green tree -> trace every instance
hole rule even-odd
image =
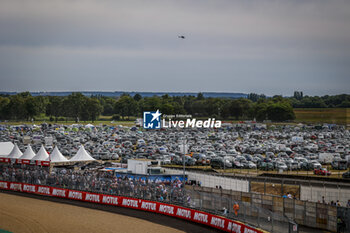
[[[289,103],[285,102],[269,102],[268,106],[267,107],[267,113],[268,119],[272,120],[273,121],[282,121],[293,120],[295,119],[295,115],[292,107]]]
[[[98,118],[101,113],[103,108],[102,107],[98,99],[96,98],[85,98],[84,100],[83,107],[82,111],[80,115],[82,120],[90,120],[93,122]]]
[[[135,101],[139,101],[143,98],[142,97],[139,93],[136,93],[133,98],[134,98]]]
[[[0,97],[0,119],[4,119],[8,118],[7,106],[10,102],[10,99],[7,97]]]
[[[170,103],[169,103],[166,102],[162,104],[160,110],[161,113],[163,114],[170,115],[175,113],[174,110],[174,106]]]
[[[70,95],[64,100],[65,114],[66,117],[71,117],[77,121],[82,112],[83,108],[84,101],[86,97],[81,93],[79,92],[75,92],[77,93],[73,93]]]
[[[37,99],[31,96],[28,96],[28,97],[24,99],[24,105],[25,109],[24,114],[25,114],[25,118],[30,120],[30,119],[34,118],[34,116],[39,114],[40,112],[40,107],[38,103]]]
[[[7,108],[6,110],[10,119],[18,120],[25,119],[26,115],[25,98],[23,98],[22,94],[18,94],[10,97],[10,101],[6,108]]]
[[[115,113],[120,115],[124,118],[126,115],[129,119],[129,116],[134,116],[137,114],[138,106],[137,108],[137,103],[134,99],[129,96],[124,95],[126,96],[121,96],[117,101],[114,106],[114,109]]]
[[[63,98],[58,96],[51,96],[48,98],[49,102],[48,105],[46,107],[46,115],[50,116],[50,117],[54,116],[55,118],[56,123],[57,121],[59,116],[63,116]]]
[[[203,93],[199,92],[197,95],[197,100],[204,100],[204,97]]]

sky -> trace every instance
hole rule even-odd
[[[147,0],[0,0],[0,91],[138,91],[191,92],[216,92],[263,93],[267,95],[292,95],[295,90],[303,91],[305,95],[350,94],[350,0],[344,0]],[[183,34],[185,39],[177,38]]]

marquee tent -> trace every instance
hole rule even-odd
[[[39,151],[38,152],[31,160],[38,161],[47,161],[49,160],[49,156],[43,145],[42,145]]]
[[[14,147],[14,144],[11,142],[0,142],[0,156],[1,158],[5,158],[10,154]]]
[[[50,162],[66,162],[69,160],[65,158],[60,151],[59,151],[57,146],[56,145],[50,156]]]
[[[74,156],[68,161],[91,161],[96,160],[90,156],[88,153],[83,146],[84,145],[81,145],[78,151],[75,156]]]
[[[33,152],[31,145],[30,147],[29,143],[25,151],[21,157],[18,159],[22,159],[31,160],[35,155],[34,150]]]
[[[20,158],[23,154],[18,147],[17,144],[15,144],[11,152],[10,153],[7,157],[7,158],[14,159]]]

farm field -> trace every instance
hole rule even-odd
[[[296,118],[295,122],[310,123],[330,123],[347,125],[350,124],[350,108],[295,108],[294,111]]]

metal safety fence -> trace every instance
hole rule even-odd
[[[213,193],[199,191],[189,187],[186,191],[192,199],[190,203],[191,207],[207,212],[210,212],[219,215],[223,215],[229,218],[247,223],[251,225],[265,230],[271,232],[298,232],[298,228],[296,223],[282,214],[273,212],[265,208],[256,205],[252,203],[242,201],[242,199],[237,197],[224,195],[220,195]]]

